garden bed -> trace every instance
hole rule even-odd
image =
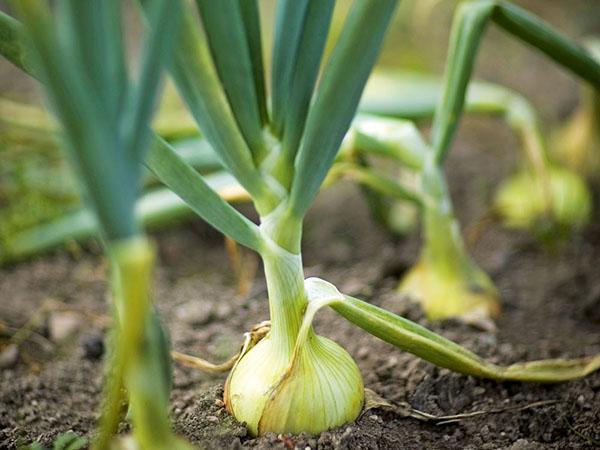
[[[206,448],[351,448],[378,449],[467,448],[480,449],[589,448],[600,439],[600,373],[556,386],[480,380],[444,371],[382,342],[326,310],[316,322],[318,332],[341,343],[357,361],[367,387],[385,401],[362,414],[355,423],[314,436],[266,436],[252,439],[226,412],[221,401],[224,376],[209,375],[176,365],[171,405],[176,431]],[[495,362],[506,363],[543,358],[584,356],[600,352],[600,223],[596,217],[592,226],[558,250],[544,251],[529,237],[504,231],[497,225],[486,226],[471,246],[472,254],[498,285],[503,303],[503,314],[495,331],[484,331],[456,322],[428,324],[420,310],[394,292],[400,276],[417,256],[418,237],[393,238],[373,222],[358,190],[349,184],[340,184],[322,193],[307,219],[303,250],[308,276],[317,275],[336,284],[341,291],[364,299],[425,325]],[[86,436],[93,430],[97,413],[103,367],[101,359],[93,359],[97,337],[102,337],[107,314],[107,263],[91,245],[82,252],[62,250],[0,271],[0,317],[9,335],[36,315],[38,309],[52,299],[51,321],[70,316],[76,329],[70,337],[50,345],[39,337],[25,341],[16,363],[0,372],[0,448],[12,448],[37,440],[48,446],[56,435],[69,429]],[[159,267],[155,279],[156,300],[176,350],[221,362],[237,351],[244,332],[268,317],[265,285],[260,266],[249,296],[238,296],[222,237],[200,221],[154,234],[159,250]],[[506,150],[516,142],[490,120],[469,120],[449,159],[448,174],[456,209],[468,235],[483,214],[492,189],[511,168],[515,152]],[[446,424],[417,419],[417,410],[437,417],[478,412],[497,412],[461,418]],[[48,334],[48,321],[34,328],[36,332]],[[246,264],[256,263],[249,252],[244,252]]]

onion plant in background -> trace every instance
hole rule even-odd
[[[581,90],[580,103],[577,109],[564,127],[555,134],[552,141],[553,152],[558,160],[597,184],[600,172],[600,94],[598,90],[585,85]],[[600,38],[588,38],[586,46],[597,61],[600,61]]]
[[[591,196],[583,180],[574,172],[554,161],[548,147],[540,120],[534,108],[526,98],[513,90],[487,82],[473,81],[469,85],[465,101],[465,112],[500,117],[512,129],[520,140],[521,146],[516,173],[503,181],[496,194],[492,211],[507,227],[528,229],[536,235],[554,239],[581,229],[590,220]],[[432,118],[442,94],[442,82],[432,75],[410,72],[389,71],[373,73],[367,85],[360,107],[363,112],[419,121]],[[377,148],[377,140],[371,139],[354,151],[366,155],[375,153],[396,159],[400,166],[400,183],[402,178],[415,179],[414,175],[407,177],[403,175],[415,170],[415,158],[397,150],[392,152]],[[384,225],[404,235],[414,224],[406,221],[406,204],[406,200],[386,204],[381,210]],[[411,147],[410,139],[401,137],[393,138],[391,130],[408,130],[411,125],[388,122],[388,136],[380,136],[390,146],[403,147]],[[377,120],[373,119],[365,126],[361,127],[362,141],[377,128]],[[421,153],[424,146],[413,147],[413,153]],[[386,127],[379,127],[379,133],[385,131]]]
[[[369,333],[440,366],[462,373],[495,379],[554,382],[580,377],[600,368],[600,356],[569,360],[546,360],[501,367],[489,363],[461,347],[413,323],[366,302],[341,294],[334,285],[317,278],[304,279],[301,248],[303,218],[323,183],[354,120],[361,94],[378,54],[397,2],[393,0],[355,0],[332,52],[317,78],[335,2],[326,0],[307,1],[283,0],[278,3],[271,80],[267,89],[264,74],[257,2],[196,0],[195,5],[203,25],[199,27],[191,4],[187,4],[176,36],[170,74],[196,122],[224,168],[249,195],[260,217],[257,225],[228,204],[200,173],[163,139],[154,134],[144,163],[152,172],[202,218],[231,239],[257,252],[263,261],[269,301],[270,325],[263,338],[244,348],[229,374],[225,388],[225,405],[255,435],[267,432],[316,433],[353,421],[361,411],[364,395],[361,374],[349,354],[338,344],[314,332],[312,322],[319,309],[328,306]],[[452,227],[451,209],[441,207],[447,199],[440,162],[450,135],[442,146],[436,141],[423,149],[424,198],[432,218]],[[447,123],[446,104],[433,129],[445,130],[456,123]],[[152,20],[152,1],[141,2]],[[148,340],[148,349],[154,350],[154,343]],[[154,31],[159,26],[149,19]],[[438,235],[440,246],[445,235]]]
[[[154,251],[138,224],[134,210],[139,190],[142,163],[149,138],[149,123],[157,96],[163,63],[170,51],[180,14],[180,2],[162,0],[148,1],[149,30],[144,38],[139,75],[128,74],[123,48],[121,1],[85,2],[73,0],[58,1],[53,14],[47,2],[20,0],[13,4],[23,21],[22,25],[3,17],[10,26],[22,34],[28,49],[26,66],[42,83],[48,102],[61,127],[62,141],[79,176],[86,200],[97,218],[100,234],[111,263],[114,319],[113,347],[108,361],[102,415],[94,448],[107,449],[123,415],[124,388],[127,390],[136,441],[143,448],[183,448],[188,447],[172,435],[168,416],[168,401],[170,390],[170,359],[167,340],[150,302],[150,284],[154,262]],[[15,62],[15,52],[6,52],[6,39],[1,49]]]
[[[420,202],[423,217],[424,241],[420,259],[405,277],[400,287],[403,292],[420,299],[429,318],[440,319],[453,316],[494,315],[499,309],[496,291],[488,276],[473,263],[465,251],[457,222],[454,216],[442,168],[465,103],[467,87],[474,63],[477,49],[487,23],[491,20],[518,38],[535,47],[585,80],[596,90],[600,89],[600,67],[583,48],[569,41],[533,16],[507,2],[492,0],[463,2],[458,8],[452,30],[442,98],[434,115],[430,150],[426,151],[420,164],[421,185]],[[498,208],[511,225],[534,228],[537,220],[549,212],[556,223],[569,225],[585,223],[590,210],[590,199],[585,187],[576,175],[561,168],[549,168],[539,131],[533,127],[523,135],[528,142],[531,167],[507,182],[500,191],[496,201]],[[536,122],[527,103],[521,102],[513,107],[511,119],[522,127]]]

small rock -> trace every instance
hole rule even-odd
[[[228,302],[220,302],[216,307],[215,316],[216,318],[221,320],[230,317],[233,309],[231,304]]]
[[[183,322],[190,325],[202,325],[208,323],[211,319],[213,315],[213,302],[194,300],[182,304],[176,307],[175,312],[176,317]]]
[[[359,348],[357,352],[357,357],[360,359],[366,358],[368,356],[372,353],[371,348],[367,346],[363,346]]]
[[[529,442],[528,440],[524,439],[519,439],[513,443],[509,448],[511,450],[531,450],[537,447],[537,444]]]
[[[95,360],[99,359],[104,353],[104,345],[102,337],[98,336],[94,336],[86,339],[83,343],[84,355],[86,359]]]
[[[58,311],[50,314],[48,321],[48,326],[49,336],[52,341],[57,343],[65,341],[66,339],[70,337],[80,328],[81,322],[79,314],[71,311]]]
[[[0,369],[6,369],[14,367],[18,359],[19,354],[19,350],[17,344],[11,343],[4,348],[0,353]]]
[[[480,386],[476,387],[472,390],[473,396],[478,396],[483,395],[486,391],[487,390],[483,387]]]

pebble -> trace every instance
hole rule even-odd
[[[17,344],[11,343],[4,348],[0,353],[0,369],[8,369],[14,367],[18,359],[19,354],[19,350]]]
[[[98,336],[94,336],[84,340],[83,345],[84,351],[84,355],[86,359],[95,360],[99,359],[104,353],[104,343],[102,337]]]
[[[203,325],[209,322],[213,316],[214,304],[209,301],[194,300],[178,305],[175,309],[175,316],[181,321],[189,325]]]
[[[231,304],[228,302],[220,302],[215,308],[214,314],[216,318],[221,320],[230,317],[233,309]]]
[[[513,443],[509,448],[511,450],[527,450],[532,449],[537,447],[537,445],[529,442],[528,440],[524,439],[519,439]]]
[[[80,315],[71,311],[58,311],[50,314],[48,321],[48,328],[50,340],[56,343],[59,343],[64,341],[70,337],[79,329],[81,324]]]
[[[483,395],[486,391],[487,390],[483,387],[479,386],[477,387],[475,387],[472,392],[474,396],[478,396]]]

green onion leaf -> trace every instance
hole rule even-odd
[[[252,196],[256,200],[260,202],[265,196],[264,185],[252,159],[252,154],[238,128],[212,61],[205,41],[202,37],[189,10],[185,10],[178,41],[176,45],[175,61],[171,68],[171,72],[180,93],[205,136],[222,160],[224,165]]]
[[[384,36],[397,4],[397,0],[364,0],[356,3],[350,12],[343,30],[325,70],[313,104],[309,111],[303,139],[296,161],[296,171],[292,185],[290,200],[290,210],[298,217],[302,217],[315,197],[336,155],[343,138],[353,118],[365,84],[378,55]]]
[[[432,147],[438,161],[442,161],[445,157],[460,120],[466,95],[466,90],[473,68],[478,48],[485,28],[495,6],[495,2],[491,0],[483,0],[484,1],[469,2],[459,5],[452,28],[450,39],[450,49],[448,54],[444,78],[445,87],[443,97],[436,110],[432,127]]]
[[[272,62],[271,97],[272,121],[273,130],[278,136],[282,136],[288,97],[303,30],[310,1],[302,0],[279,0],[276,15],[276,20]]]
[[[426,360],[438,366],[446,368],[458,373],[493,379],[549,383],[561,382],[582,377],[600,369],[600,355],[570,360],[563,359],[543,360],[515,364],[503,367],[488,362],[461,346],[419,325],[376,306],[352,297],[345,295],[337,302],[331,303],[331,307],[342,316],[377,337],[401,349]]]
[[[259,252],[262,248],[262,240],[258,227],[232,207],[215,192],[195,169],[184,161],[167,142],[156,136],[145,163],[151,171],[189,205],[192,210],[218,230],[239,243]]]
[[[143,158],[143,154],[150,134],[148,125],[154,111],[161,74],[161,62],[166,63],[170,52],[180,17],[181,7],[181,1],[155,0],[150,2],[152,10],[149,14],[149,31],[144,43],[141,60],[141,76],[132,93],[128,111],[122,126],[125,139],[124,150],[131,155],[135,165],[131,170],[138,173],[141,168],[140,162]]]
[[[241,132],[257,160],[263,158],[266,150],[263,139],[258,98],[254,76],[254,69],[241,9],[240,0],[196,0],[215,66]]]
[[[240,6],[246,33],[246,38],[248,43],[252,65],[256,96],[262,125],[268,124],[268,113],[266,103],[266,96],[262,50],[261,30],[259,8],[256,0],[238,0]]]
[[[443,98],[436,111],[432,131],[432,144],[437,160],[442,161],[447,153],[462,113],[466,88],[473,69],[477,51],[488,21],[490,18],[508,32],[543,52],[549,57],[590,83],[598,90],[600,86],[600,64],[583,48],[562,35],[540,20],[523,10],[507,2],[492,0],[478,0],[463,3],[458,8],[452,30],[444,82],[445,86]]]
[[[297,58],[288,89],[284,121],[282,155],[285,165],[293,170],[293,164],[304,129],[307,113],[318,73],[335,3],[333,0],[314,0],[309,2],[306,19],[304,23],[301,39],[296,58]]]
[[[70,64],[77,70],[86,75],[90,87],[98,96],[97,102],[112,123],[113,127],[117,127],[118,119],[121,109],[126,84],[120,19],[121,15],[119,0],[110,0],[99,2],[72,0],[65,0],[57,4],[57,28],[59,41],[65,57],[70,59]]]
[[[600,89],[600,65],[586,49],[555,30],[543,21],[521,8],[505,1],[499,1],[492,18],[497,24],[520,39],[536,48],[564,67],[588,82],[597,89]]]
[[[0,12],[0,54],[17,67],[27,73],[31,73],[31,68],[26,56],[26,53],[22,45],[20,33],[21,33],[21,25],[19,21],[1,11]]]
[[[48,5],[31,0],[17,2],[18,10],[23,19],[34,53],[35,72],[39,74],[44,83],[51,103],[65,130],[65,139],[72,158],[75,162],[82,175],[90,202],[97,214],[103,229],[109,239],[124,239],[137,233],[137,226],[132,211],[135,203],[137,186],[129,177],[127,163],[115,164],[115,159],[120,157],[109,117],[101,99],[102,94],[90,95],[95,90],[87,78],[81,76],[80,68],[82,64],[81,60],[73,61],[73,54],[69,57],[56,39]]]

